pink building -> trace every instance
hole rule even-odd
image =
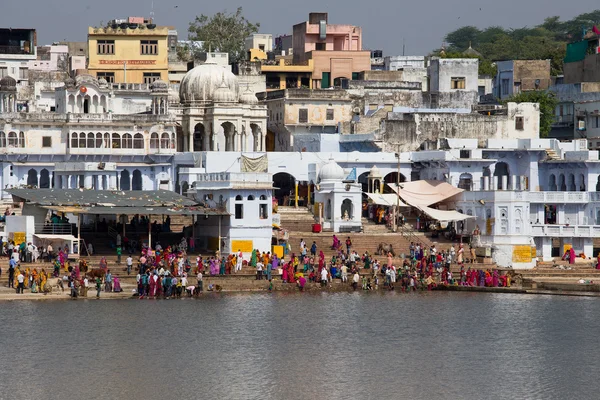
[[[333,85],[339,87],[342,80],[350,80],[357,76],[359,72],[370,70],[370,51],[362,51],[362,29],[358,26],[338,24],[328,24],[328,13],[310,13],[308,21],[294,25],[293,30],[293,58],[294,64],[306,63],[309,59],[313,59],[314,67],[312,78],[312,88],[327,88]]]

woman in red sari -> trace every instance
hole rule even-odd
[[[285,283],[289,282],[288,281],[288,265],[287,263],[282,265],[282,281]]]

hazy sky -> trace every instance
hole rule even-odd
[[[261,22],[260,32],[276,35],[290,33],[293,24],[305,21],[310,11],[329,12],[329,23],[347,23],[362,26],[364,49],[383,49],[386,55],[401,54],[403,37],[406,43],[406,54],[423,55],[435,48],[439,48],[445,33],[465,25],[474,25],[482,28],[492,25],[499,25],[513,28],[540,24],[546,16],[560,15],[562,19],[569,19],[578,14],[600,8],[598,1],[588,0],[567,1],[547,0],[422,0],[407,2],[395,0],[366,1],[330,0],[302,0],[298,1],[274,0],[235,1],[225,0],[205,2],[190,0],[176,0],[166,1],[154,0],[155,22],[159,25],[175,26],[178,30],[180,39],[187,39],[187,27],[195,16],[203,13],[209,15],[225,9],[232,11],[242,4],[246,17],[253,22]],[[31,0],[28,4],[18,1],[3,1],[0,17],[0,27],[35,28],[38,33],[38,46],[62,40],[86,41],[87,26],[94,26],[111,19],[129,16],[150,16],[152,0],[56,0]]]

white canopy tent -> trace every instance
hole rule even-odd
[[[401,183],[399,187],[396,185],[387,185],[397,193],[403,201],[411,206],[418,207],[426,207],[443,201],[465,191],[442,181],[437,181],[422,180],[418,181]]]
[[[386,206],[390,207],[394,206],[405,207],[411,207],[405,203],[401,200],[399,200],[398,195],[394,193],[390,194],[370,193],[365,193],[374,204]]]
[[[474,216],[470,216],[465,214],[463,214],[457,211],[452,211],[440,210],[424,206],[416,207],[429,216],[433,219],[442,222],[449,222],[464,221],[468,219],[475,218]]]

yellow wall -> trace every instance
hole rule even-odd
[[[99,72],[115,72],[115,83],[125,82],[124,61],[126,61],[126,83],[144,83],[143,72],[161,73],[160,79],[168,82],[168,27],[158,27],[154,29],[127,29],[97,28],[89,27],[88,32],[88,46],[89,54],[88,71],[94,76]],[[158,40],[158,55],[141,55],[140,40]],[[97,40],[115,40],[114,54],[97,54]]]
[[[299,109],[308,109],[308,124],[323,125],[336,125],[341,121],[349,121],[352,117],[352,106],[349,101],[342,104],[334,102],[329,103],[326,101],[317,102],[317,101],[309,103],[307,99],[307,102],[288,102],[285,107],[285,118],[284,123],[287,125],[293,125],[300,124],[299,119]],[[334,120],[327,120],[327,109],[334,109]]]

